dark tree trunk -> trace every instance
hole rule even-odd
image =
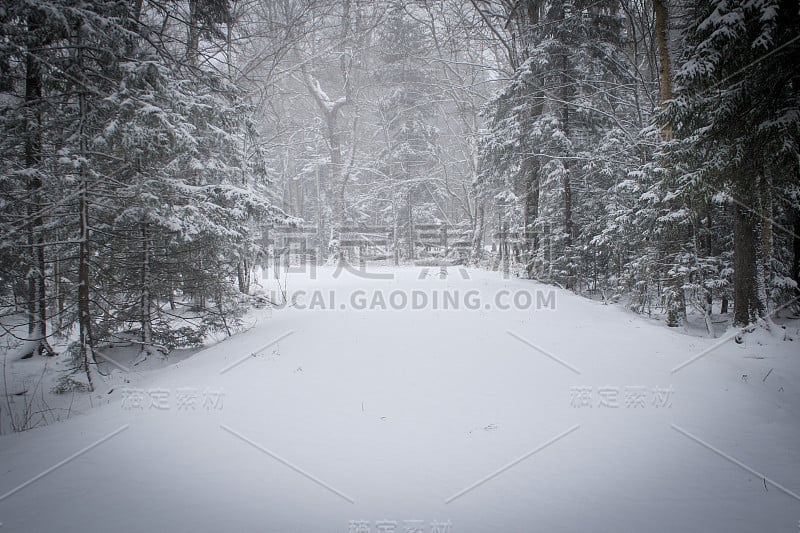
[[[85,373],[88,379],[89,389],[93,390],[90,364],[94,363],[93,342],[91,327],[90,294],[90,274],[89,267],[90,255],[89,212],[85,176],[81,188],[81,193],[79,199],[79,223],[81,236],[79,253],[78,296],[79,331],[79,344]]]
[[[485,220],[485,209],[483,201],[479,198],[476,197],[475,204],[475,209],[474,224],[472,230],[471,262],[476,263],[481,259],[483,248],[483,231]]]
[[[153,345],[152,326],[152,317],[151,313],[152,305],[151,280],[151,253],[149,229],[146,222],[141,226],[142,252],[142,263],[140,304],[141,340],[143,344],[143,352],[149,346]]]
[[[237,264],[237,280],[239,292],[243,294],[249,294],[251,279],[251,266],[249,261],[246,258],[241,260]]]
[[[78,261],[78,310],[79,344],[80,355],[87,381],[89,391],[94,391],[91,369],[91,365],[96,363],[93,350],[94,344],[91,325],[90,274],[91,249],[90,242],[91,237],[90,226],[88,190],[88,183],[89,175],[86,162],[88,148],[87,133],[88,109],[86,95],[83,89],[79,94],[79,105],[80,117],[78,131],[79,146],[82,159],[80,173],[81,181],[79,187],[79,223],[80,239]],[[76,47],[79,72],[82,72],[83,57],[81,39],[81,30],[79,27]]]
[[[667,0],[653,0],[654,13],[655,19],[655,38],[658,51],[659,65],[659,80],[660,98],[662,109],[666,109],[666,102],[672,99],[673,95],[671,80],[671,64],[668,45],[669,39],[669,13],[667,4]],[[665,125],[661,130],[663,140],[670,140],[672,136],[671,126]]]
[[[736,204],[734,208],[734,320],[735,325],[746,326],[755,322],[764,315],[764,305],[759,298],[757,261],[759,261],[757,249],[758,236],[758,225],[754,214],[746,208]]]
[[[565,263],[566,275],[565,285],[568,290],[575,290],[575,281],[571,266],[571,251],[573,235],[573,217],[572,213],[573,201],[570,179],[570,159],[564,159],[564,170],[563,182],[564,198],[564,227],[565,237],[563,254]],[[571,64],[569,56],[569,49],[565,47],[562,53],[562,98],[563,102],[562,111],[563,130],[565,137],[571,140],[570,105],[574,95],[570,73],[571,69]],[[564,155],[568,157],[572,154],[566,153]]]
[[[792,279],[796,281],[800,289],[800,210],[795,210],[794,217],[793,234],[793,257],[791,271]],[[799,288],[796,292],[800,292]]]
[[[200,19],[198,11],[197,0],[189,0],[188,4],[189,12],[189,18],[187,26],[187,34],[186,57],[188,64],[195,68],[198,64],[200,28]]]
[[[33,53],[27,53],[26,60],[25,93],[24,98],[26,109],[25,144],[25,166],[32,171],[28,183],[28,215],[30,222],[28,233],[28,244],[31,252],[28,285],[28,296],[29,332],[30,338],[35,340],[30,352],[22,357],[30,357],[36,354],[55,355],[47,340],[47,308],[45,274],[45,246],[43,232],[44,221],[42,213],[43,207],[43,183],[40,175],[42,140],[42,119],[41,108],[43,92],[42,74],[40,62]],[[41,31],[42,13],[35,11],[28,16],[28,32],[34,39]]]
[[[527,176],[527,180],[524,201],[525,201],[524,212],[524,241],[527,247],[526,262],[526,274],[530,280],[533,276],[533,258],[538,247],[538,236],[535,232],[535,223],[538,216],[539,198],[539,185],[538,172],[531,164]]]
[[[415,244],[414,233],[413,208],[412,197],[412,192],[409,188],[407,195],[408,228],[408,248],[409,258],[412,262],[414,259],[414,248]]]

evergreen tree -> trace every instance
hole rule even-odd
[[[698,2],[689,12],[682,63],[678,70],[675,98],[670,107],[669,120],[679,140],[671,146],[673,160],[685,162],[685,167],[676,165],[675,180],[680,186],[720,193],[733,209],[734,301],[735,323],[746,326],[768,316],[770,291],[776,286],[775,242],[784,243],[790,236],[777,230],[788,214],[778,204],[775,192],[798,181],[800,125],[798,86],[800,82],[800,16],[796,2],[772,1],[711,1]],[[785,272],[780,272],[778,284],[787,285]]]

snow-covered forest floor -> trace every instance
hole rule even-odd
[[[0,520],[3,531],[268,531],[273,532],[398,531],[797,531],[800,509],[800,321],[779,319],[771,332],[759,328],[736,342],[730,329],[718,339],[697,337],[629,312],[527,280],[505,279],[497,273],[451,268],[442,280],[438,268],[370,269],[370,277],[328,268],[288,275],[283,287],[296,304],[251,312],[248,329],[196,353],[182,352],[134,366],[124,351],[105,354],[115,358],[93,394],[53,395],[48,391],[61,358],[5,359],[5,394],[37,389],[53,414],[47,425],[0,437]],[[48,360],[50,365],[38,386],[29,387]],[[22,402],[28,392],[8,401]],[[280,290],[270,280],[267,291]]]

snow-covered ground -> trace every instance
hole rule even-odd
[[[344,532],[717,531],[797,531],[800,513],[800,323],[793,321],[744,336],[743,342],[689,336],[657,322],[550,287],[489,272],[451,268],[442,280],[437,269],[376,270],[390,279],[374,279],[323,267],[314,275],[290,274],[285,288],[297,305],[258,313],[254,327],[162,369],[116,369],[92,397],[93,408],[44,427],[0,437],[0,531]]]

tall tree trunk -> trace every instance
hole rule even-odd
[[[408,225],[408,248],[409,258],[412,262],[415,259],[414,254],[415,250],[414,249],[415,246],[413,212],[412,195],[412,191],[410,188],[407,193],[407,203]]]
[[[338,130],[338,119],[339,115],[338,111],[331,111],[326,114],[328,136],[329,150],[331,165],[329,176],[330,180],[330,185],[333,190],[334,197],[333,214],[333,220],[336,228],[342,228],[345,223],[345,209],[343,193],[344,193],[344,186],[340,189],[338,186],[343,178],[343,170],[341,142]]]
[[[392,237],[393,247],[393,257],[394,265],[397,266],[399,265],[400,255],[400,248],[399,243],[400,239],[399,214],[399,209],[393,204],[393,232]]]
[[[79,201],[79,221],[80,233],[78,287],[79,340],[79,345],[83,369],[86,374],[90,391],[93,390],[91,369],[90,365],[95,363],[93,349],[93,340],[91,328],[90,293],[90,251],[89,212],[89,204],[87,196],[87,173],[84,169],[82,173],[82,180]]]
[[[671,76],[671,62],[669,52],[669,10],[667,4],[668,0],[653,0],[653,4],[655,19],[655,43],[658,50],[659,66],[659,87],[660,98],[662,109],[666,109],[667,101],[672,99],[673,95]],[[662,140],[670,140],[672,137],[671,127],[666,123],[661,130]]]
[[[766,170],[757,183],[759,186],[759,194],[761,237],[761,243],[760,264],[762,273],[759,281],[762,285],[762,293],[761,298],[765,305],[767,316],[769,313],[769,292],[772,285],[772,260],[773,238],[772,222],[773,216],[772,193],[772,178]]]
[[[572,212],[572,206],[573,202],[569,167],[565,165],[565,171],[563,179],[564,197],[565,242],[563,251],[565,264],[564,265],[566,272],[565,288],[571,290],[575,290],[575,277],[574,267],[572,264],[573,223]]]
[[[338,128],[341,107],[346,104],[347,100],[338,100],[334,103],[324,100],[318,81],[309,74],[305,73],[306,86],[314,99],[326,124],[325,135],[328,145],[330,161],[330,170],[328,174],[328,184],[324,188],[326,193],[331,189],[333,200],[332,233],[338,234],[337,228],[344,226],[345,216],[345,207],[343,198],[338,194],[339,190],[336,186],[343,177],[343,173],[341,141]]]
[[[197,0],[189,0],[188,3],[189,16],[187,24],[187,32],[186,59],[189,65],[196,68],[198,64],[199,48],[200,26],[200,18],[198,12]]]
[[[248,259],[246,257],[237,262],[237,283],[239,292],[243,294],[249,294],[249,291],[251,283],[251,265]]]
[[[58,333],[62,333],[64,329],[64,313],[66,305],[66,294],[63,288],[62,283],[63,283],[62,264],[60,260],[56,259],[54,262],[54,292],[56,297],[57,313],[57,324],[54,326]]]
[[[87,385],[90,392],[94,390],[91,368],[96,363],[93,350],[94,346],[91,323],[90,272],[91,250],[90,241],[91,237],[90,228],[88,189],[89,174],[87,166],[88,154],[87,128],[88,116],[88,109],[85,86],[81,86],[79,94],[79,109],[80,115],[78,127],[79,146],[81,158],[79,192],[79,229],[78,280],[78,307],[79,349],[83,370],[87,378]],[[78,71],[82,73],[83,53],[81,38],[81,28],[77,28],[76,55]]]
[[[325,236],[325,228],[323,212],[323,196],[324,190],[320,168],[319,145],[319,141],[315,141],[315,158],[316,162],[315,171],[315,185],[317,236],[317,263],[321,264],[329,252],[328,247],[328,242]]]
[[[142,264],[141,281],[140,306],[141,340],[143,346],[142,351],[147,353],[147,347],[153,345],[152,326],[152,317],[151,313],[152,305],[151,282],[151,251],[149,229],[147,223],[143,223],[141,227]]]
[[[337,235],[346,224],[346,211],[345,194],[349,173],[344,171],[341,135],[339,131],[340,112],[342,107],[353,102],[351,91],[352,83],[351,79],[355,74],[352,70],[347,47],[353,45],[352,32],[353,15],[351,11],[351,0],[344,0],[339,3],[342,7],[339,42],[336,49],[339,54],[339,68],[344,84],[343,89],[344,97],[333,101],[323,92],[318,80],[314,78],[303,68],[307,88],[317,104],[321,115],[325,120],[327,128],[327,136],[330,158],[329,187],[332,193],[333,207],[333,233]],[[354,129],[353,133],[354,143],[356,134],[354,121]],[[340,248],[340,254],[344,252]]]
[[[538,247],[538,235],[535,231],[535,226],[538,215],[540,186],[538,168],[533,164],[527,161],[526,184],[525,189],[523,218],[524,220],[524,242],[526,243],[527,251],[525,259],[526,265],[526,274],[529,279],[533,279],[533,259]]]
[[[572,214],[573,200],[570,179],[570,159],[565,159],[563,164],[564,168],[563,182],[564,200],[564,225],[565,239],[563,252],[564,256],[566,274],[565,287],[569,290],[575,289],[575,280],[571,265],[573,231],[573,218]],[[569,55],[569,49],[565,47],[561,55],[562,67],[562,114],[563,130],[565,137],[571,141],[571,123],[570,108],[574,93],[570,73],[571,67]],[[564,153],[568,158],[571,153]]]
[[[759,298],[758,281],[758,259],[757,243],[759,239],[757,222],[753,213],[746,208],[736,203],[734,210],[734,324],[741,326],[746,326],[756,322],[760,318],[764,316],[765,309],[764,304]]]
[[[55,355],[47,340],[47,308],[45,274],[45,246],[43,233],[43,183],[40,175],[42,142],[42,117],[41,110],[43,91],[42,74],[40,62],[33,53],[28,52],[26,58],[25,93],[24,98],[27,114],[25,132],[25,166],[32,172],[28,184],[28,215],[30,222],[28,236],[28,243],[31,254],[28,281],[29,338],[35,341],[32,345],[30,352],[22,357],[29,357],[38,354]],[[28,16],[28,31],[30,35],[36,35],[41,31],[42,13],[35,11]]]
[[[797,284],[796,295],[800,296],[800,210],[795,209],[793,215],[794,220],[793,225],[793,234],[792,245],[793,255],[791,273],[792,278]]]

